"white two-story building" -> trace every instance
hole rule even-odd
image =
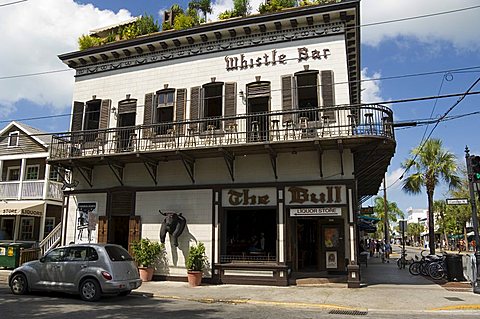
[[[167,262],[156,270],[155,280],[186,280],[185,260],[190,243],[202,241],[207,248],[209,268],[205,275],[211,282],[286,285],[292,280],[304,276],[320,277],[341,276],[353,287],[358,286],[356,215],[363,199],[376,194],[395,149],[391,109],[381,105],[363,105],[360,100],[360,63],[359,0],[350,0],[328,5],[305,7],[205,24],[187,30],[162,32],[61,55],[60,59],[76,71],[71,132],[54,136],[49,161],[51,165],[71,169],[78,186],[66,194],[64,243],[87,241],[116,243],[128,247],[132,240],[143,238],[158,240],[164,218],[158,211],[181,214],[187,221],[176,247],[170,235],[166,238]]]

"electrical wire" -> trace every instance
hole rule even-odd
[[[23,2],[27,2],[29,0],[17,0],[19,1],[15,1],[7,3],[0,4],[0,7],[4,7],[6,6],[18,4]]]

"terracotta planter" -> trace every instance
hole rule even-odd
[[[154,272],[154,268],[146,267],[139,267],[139,274],[142,281],[151,281],[153,277]]]
[[[202,272],[200,271],[190,271],[190,269],[187,273],[188,282],[190,287],[195,287],[201,285],[202,277]]]

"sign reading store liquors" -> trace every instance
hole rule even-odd
[[[222,207],[237,207],[260,206],[276,206],[277,203],[276,188],[246,188],[242,189],[224,189],[222,192]]]
[[[342,212],[340,207],[314,207],[312,208],[291,208],[290,211],[290,215],[291,217],[306,216],[341,216]]]
[[[324,205],[333,204],[346,204],[346,189],[345,185],[327,185],[323,186],[316,185],[312,186],[293,186],[285,188],[285,205],[305,205],[326,204]]]

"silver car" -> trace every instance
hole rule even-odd
[[[53,249],[40,259],[26,263],[12,271],[8,280],[12,293],[19,295],[34,291],[55,291],[79,294],[84,301],[98,301],[103,294],[116,294],[124,296],[129,294],[132,290],[140,287],[142,282],[139,277],[138,268],[129,253],[121,246],[110,244],[78,244]]]

